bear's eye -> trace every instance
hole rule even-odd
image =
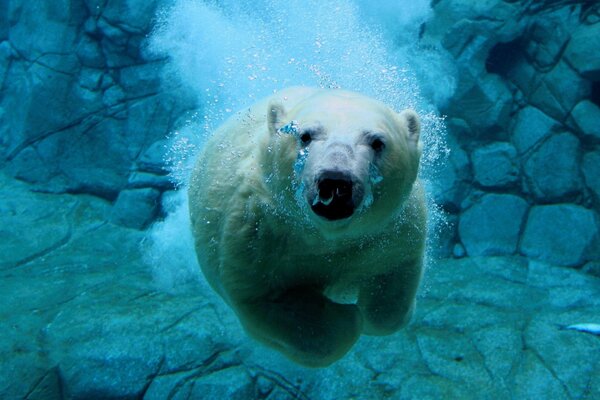
[[[310,132],[303,132],[300,136],[300,141],[305,145],[309,144],[312,140],[312,136]]]
[[[385,147],[385,145],[382,139],[380,138],[375,138],[371,141],[370,145],[373,150],[378,153],[382,151]]]

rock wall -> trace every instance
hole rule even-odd
[[[423,26],[420,46],[448,52],[458,71],[456,92],[440,110],[447,118],[451,154],[437,184],[435,197],[449,215],[449,227],[443,236],[442,254],[460,256],[519,254],[562,265],[597,270],[600,257],[600,12],[596,1],[433,0],[434,17]],[[16,178],[30,183],[34,190],[58,193],[89,193],[113,203],[109,218],[117,224],[142,229],[161,213],[160,201],[172,187],[163,166],[164,140],[197,105],[190,92],[161,80],[161,70],[166,61],[144,53],[144,40],[153,27],[155,13],[164,0],[87,0],[79,2],[60,0],[49,2],[10,1],[0,13],[0,167]]]
[[[439,0],[435,3],[435,17],[424,25],[421,43],[424,47],[441,47],[451,55],[458,71],[456,92],[440,112],[446,115],[452,152],[435,195],[450,217],[451,226],[445,237],[446,253],[461,256],[520,254],[565,266],[594,269],[600,256],[599,226],[600,196],[600,5],[594,1],[499,1]]]
[[[134,227],[142,228],[158,214],[161,193],[172,188],[163,168],[162,154],[164,150],[161,140],[176,126],[179,118],[196,106],[185,93],[161,83],[160,72],[165,60],[154,59],[144,54],[144,40],[151,29],[159,1],[117,0],[89,0],[77,2],[60,0],[49,2],[12,1],[2,7],[6,9],[0,22],[0,79],[2,90],[0,98],[0,165],[16,178],[31,183],[36,190],[58,193],[90,193],[115,203],[113,220]]]

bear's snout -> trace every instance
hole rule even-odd
[[[316,192],[312,200],[311,207],[315,214],[329,220],[337,220],[350,217],[362,200],[362,190],[357,180],[351,174],[338,171],[325,171],[317,176],[315,184]]]

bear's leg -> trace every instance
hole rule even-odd
[[[242,322],[246,330],[257,339],[277,349],[291,359],[301,364],[312,367],[321,367],[326,366],[341,358],[352,346],[361,334],[362,328],[361,316],[357,306],[353,304],[342,304],[334,303],[323,295],[320,291],[313,288],[299,287],[288,290],[276,298],[261,299],[250,303],[246,302],[236,304]]]
[[[394,333],[409,322],[413,313],[415,302],[415,298],[421,275],[421,260],[416,263],[411,263],[401,266],[393,272],[373,277],[362,286],[359,293],[358,303],[363,319],[363,333],[370,335],[388,335]]]

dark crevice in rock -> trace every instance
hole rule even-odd
[[[129,103],[149,98],[161,94],[159,93],[150,93],[148,94],[127,98],[103,108],[96,110],[81,117],[61,127],[40,134],[27,139],[17,146],[7,155],[6,160],[9,162],[19,155],[23,150],[54,135],[76,127],[82,125],[86,125],[82,133],[84,134],[88,132],[103,121],[102,117],[107,118],[113,118],[118,119],[118,113],[123,111]]]
[[[515,55],[521,54],[523,51],[523,46],[521,37],[509,42],[499,42],[491,49],[485,63],[486,72],[497,74],[503,78],[507,78],[508,74],[516,64],[520,58]]]
[[[143,299],[151,298],[161,294],[159,291],[153,290],[151,291],[145,292],[135,296],[127,301],[130,303],[132,303],[138,300]]]
[[[161,333],[164,333],[169,330],[173,328],[179,324],[191,315],[200,311],[206,307],[202,305],[200,306],[192,309],[188,311],[180,316],[174,321],[165,327],[161,329]]]
[[[27,400],[31,399],[50,398],[54,400],[62,400],[66,398],[64,390],[64,384],[59,367],[54,367],[50,369],[35,382],[31,387],[28,393],[23,398]]]
[[[311,399],[296,385],[291,382],[282,375],[276,372],[265,369],[259,366],[249,366],[248,368],[255,376],[255,380],[260,377],[265,379],[271,382],[278,387],[290,395],[293,399],[307,400]]]
[[[582,398],[588,398],[588,396],[591,396],[592,388],[593,390],[592,383],[594,378],[594,374],[588,374],[587,376],[587,380],[586,385],[582,393]],[[597,360],[595,367],[591,370],[595,371],[599,371],[600,365],[600,360]]]
[[[13,266],[2,269],[5,271],[18,268],[30,263],[38,259],[46,256],[67,244],[71,240],[72,236],[72,229],[70,226],[66,235],[60,240],[49,247],[41,250],[23,259],[16,262]]]
[[[430,365],[425,356],[425,354],[422,348],[421,341],[417,337],[416,343],[416,347],[419,354],[419,357],[422,361],[427,372],[430,376],[432,376],[446,379],[447,378],[443,376],[433,370]]]
[[[551,374],[555,381],[559,383],[564,392],[569,398],[573,398],[570,393],[569,388],[561,379],[554,370],[551,365],[549,365],[539,352],[532,347],[530,347],[529,350],[546,370]]]
[[[600,81],[596,81],[592,83],[591,90],[590,101],[591,101],[600,108]]]
[[[78,298],[84,296],[88,294],[94,290],[100,287],[108,285],[112,285],[112,282],[103,281],[90,286],[85,287],[81,292],[71,296],[69,298],[63,299],[50,306],[43,308],[39,309],[43,311],[48,311],[54,309],[59,309]],[[51,325],[54,321],[61,313],[59,311],[52,319],[47,325]]]
[[[59,128],[39,134],[24,141],[13,149],[6,157],[7,161],[11,161],[21,153],[24,149],[37,143],[53,135],[63,132],[67,130],[75,127],[93,119],[98,112],[88,114]],[[95,124],[97,124],[101,121],[96,121]]]
[[[579,5],[581,6],[581,10],[582,18],[597,2],[597,0],[526,0],[523,5],[531,14],[536,14],[546,12],[551,12],[561,8],[568,7],[573,7]]]
[[[174,370],[171,370],[165,373],[161,373],[154,377],[154,378],[176,374],[184,372],[190,372],[192,373],[183,378],[172,388],[167,397],[169,399],[175,398],[181,395],[181,390],[189,384],[194,385],[194,381],[200,378],[210,375],[210,374],[230,368],[239,366],[239,363],[224,362],[221,364],[216,363],[221,357],[223,355],[231,351],[228,349],[217,348],[211,355],[198,366],[190,368],[185,367]]]
[[[140,400],[141,399],[145,398],[145,396],[148,390],[156,378],[159,374],[166,360],[164,355],[163,355],[160,360],[156,368],[156,371],[151,374],[146,378],[146,382],[144,386],[140,392],[137,396]]]
[[[35,64],[41,66],[59,74],[62,74],[72,78],[76,76],[76,73],[62,70],[60,70],[47,64],[40,60],[42,58],[46,56],[52,55],[64,57],[72,54],[49,53],[43,53],[34,60],[33,61],[29,61],[32,65]],[[30,64],[29,69],[31,66]]]
[[[486,358],[484,354],[480,350],[476,344],[475,341],[472,336],[468,335],[467,334],[467,339],[477,354],[479,355],[480,359],[480,363],[484,368],[490,381],[492,382],[496,379],[495,375],[486,362]],[[454,358],[456,362],[462,362],[464,358],[462,356],[458,356]]]

